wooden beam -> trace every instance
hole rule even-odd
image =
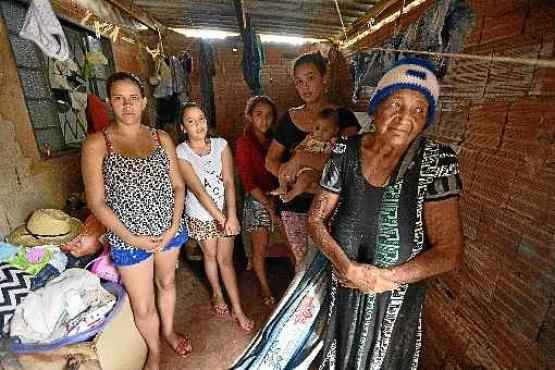
[[[241,33],[242,35],[245,31],[247,26],[247,17],[245,8],[243,0],[232,0],[237,19]]]
[[[365,15],[356,20],[352,23],[351,28],[354,29],[363,25],[365,25],[374,20],[374,21],[378,19],[385,11],[394,6],[401,6],[403,0],[381,0]],[[407,4],[411,2],[408,0]]]
[[[141,23],[155,31],[160,30],[160,32],[164,33],[167,31],[165,26],[150,16],[147,12],[131,3],[126,0],[105,0],[105,1],[124,12]]]

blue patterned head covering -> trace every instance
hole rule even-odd
[[[434,118],[438,103],[440,88],[438,80],[435,74],[435,66],[430,61],[417,58],[405,58],[398,61],[380,80],[369,102],[368,109],[368,115],[375,113],[380,103],[392,94],[403,89],[411,89],[419,92],[427,99],[429,103],[426,127],[430,126]]]

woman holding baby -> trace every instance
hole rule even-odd
[[[351,111],[339,107],[328,99],[326,92],[327,77],[326,73],[327,65],[323,56],[318,52],[303,54],[295,60],[293,68],[294,83],[297,93],[305,104],[290,109],[279,120],[275,136],[270,145],[266,159],[266,168],[280,180],[280,192],[284,201],[280,209],[285,233],[295,259],[295,269],[297,270],[306,253],[307,247],[307,215],[312,199],[312,194],[316,191],[320,172],[327,158],[326,150],[308,150],[298,151],[293,157],[294,149],[317,129],[318,116],[322,110],[330,108],[336,110],[340,136],[352,136],[356,134],[360,127],[356,118]],[[286,188],[294,188],[296,177],[302,173],[307,174],[308,167],[316,170],[315,181],[302,193],[290,199],[297,191],[298,187],[288,197]]]

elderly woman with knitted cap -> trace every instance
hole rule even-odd
[[[373,130],[337,145],[323,172],[320,191],[315,197],[309,213],[309,233],[322,254],[316,256],[296,286],[288,291],[277,312],[237,363],[235,369],[257,369],[278,358],[277,365],[271,369],[310,369],[316,363],[319,369],[354,370],[365,369],[398,370],[417,369],[422,335],[421,315],[425,292],[425,279],[453,269],[461,262],[463,254],[463,234],[459,216],[458,197],[461,188],[456,155],[448,146],[435,143],[422,134],[432,123],[438,103],[439,85],[430,63],[419,59],[408,58],[401,61],[384,75],[371,98],[368,111],[373,120]],[[288,342],[292,337],[299,344],[292,349]]]
[[[409,58],[402,61],[384,75],[371,98],[368,111],[373,119],[373,132],[351,139],[338,149],[327,164],[321,179],[322,189],[313,202],[309,217],[310,235],[333,266],[330,300],[321,369],[353,370],[362,369],[417,369],[421,339],[421,313],[425,290],[423,280],[455,268],[463,258],[463,235],[459,216],[458,197],[461,187],[455,153],[447,146],[436,144],[421,134],[432,123],[438,102],[439,86],[431,64],[422,60]],[[330,233],[326,227],[327,221],[335,210]]]

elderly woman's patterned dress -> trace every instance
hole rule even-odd
[[[315,369],[360,370],[365,369],[400,370],[417,369],[421,339],[421,314],[425,291],[425,283],[406,284],[393,292],[378,294],[364,294],[359,291],[339,286],[330,265],[319,252],[305,270],[298,274],[270,319],[232,368],[237,369]],[[399,265],[413,258],[427,248],[423,222],[423,202],[442,200],[458,194],[461,189],[456,156],[448,146],[436,144],[420,136],[413,142],[388,185],[381,188],[371,186],[362,175],[359,156],[362,136],[357,136],[337,146],[322,175],[321,185],[325,190],[340,194],[338,205],[331,223],[331,234],[352,260],[382,267]]]

